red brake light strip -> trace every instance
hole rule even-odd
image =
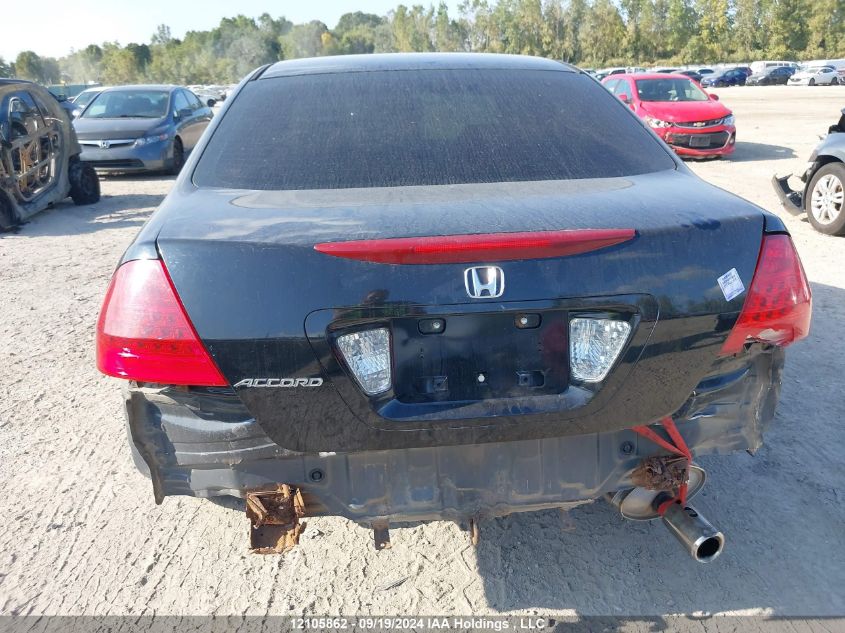
[[[581,254],[619,244],[633,239],[637,233],[632,229],[588,229],[584,230],[572,230],[435,236],[408,238],[396,238],[318,243],[313,248],[319,252],[337,257],[384,264],[441,264],[552,258]]]

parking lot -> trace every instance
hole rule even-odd
[[[113,177],[102,181],[103,201],[87,208],[64,202],[0,241],[0,477],[5,492],[0,499],[0,614],[477,614],[504,613],[646,615],[697,613],[817,615],[845,614],[845,551],[842,542],[845,513],[845,412],[841,386],[845,353],[845,239],[817,234],[805,220],[791,217],[780,208],[770,183],[771,175],[801,169],[818,138],[845,108],[845,86],[735,88],[714,90],[737,117],[738,145],[729,160],[687,163],[699,176],[781,215],[792,233],[813,288],[815,309],[811,337],[789,349],[781,404],[765,445],[757,454],[709,457],[701,461],[710,478],[697,504],[726,535],[728,547],[712,565],[694,564],[661,525],[627,523],[603,502],[576,508],[566,518],[554,511],[520,515],[483,523],[477,549],[456,525],[443,522],[392,529],[393,550],[375,552],[370,531],[339,518],[310,518],[299,547],[283,557],[251,555],[247,547],[247,522],[236,503],[170,497],[156,507],[149,481],[134,471],[124,429],[118,381],[100,376],[94,366],[94,329],[98,309],[110,275],[122,251],[171,186],[171,177]]]

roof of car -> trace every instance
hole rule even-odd
[[[0,78],[0,85],[19,84],[29,84],[33,83],[32,81],[14,78]]]
[[[496,69],[545,70],[571,72],[580,72],[579,70],[566,64],[538,57],[480,53],[388,53],[384,54],[350,55],[297,59],[277,62],[269,67],[260,75],[261,79],[267,78],[298,75],[395,70],[457,69]]]
[[[167,91],[180,88],[182,86],[161,84],[139,84],[135,85],[128,85],[105,87],[102,91],[123,91],[144,89],[149,90],[158,90]]]

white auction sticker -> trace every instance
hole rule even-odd
[[[727,301],[730,301],[744,292],[745,288],[736,269],[733,268],[718,278],[718,283]]]

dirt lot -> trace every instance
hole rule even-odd
[[[169,498],[155,507],[150,483],[133,469],[125,436],[117,381],[99,376],[94,367],[94,325],[101,298],[118,257],[173,183],[168,177],[114,178],[103,182],[104,200],[92,207],[61,206],[39,216],[15,234],[0,236],[0,481],[5,492],[0,499],[0,614],[256,614],[273,613],[472,614],[511,612],[608,615],[719,612],[801,615],[845,614],[845,445],[845,409],[841,386],[845,349],[845,239],[823,236],[781,210],[769,182],[772,172],[787,172],[803,164],[818,138],[845,105],[845,88],[760,88],[719,90],[736,115],[740,141],[732,160],[690,164],[699,175],[785,217],[813,285],[815,310],[812,335],[789,351],[781,406],[765,447],[754,457],[744,454],[701,460],[711,478],[697,505],[728,535],[723,557],[708,567],[691,562],[660,524],[627,524],[602,502],[573,510],[569,529],[555,512],[521,515],[482,524],[482,544],[475,550],[456,525],[443,523],[393,530],[393,550],[376,553],[369,531],[341,519],[310,519],[300,547],[285,557],[261,557],[247,553],[247,521],[232,507],[189,498]]]

